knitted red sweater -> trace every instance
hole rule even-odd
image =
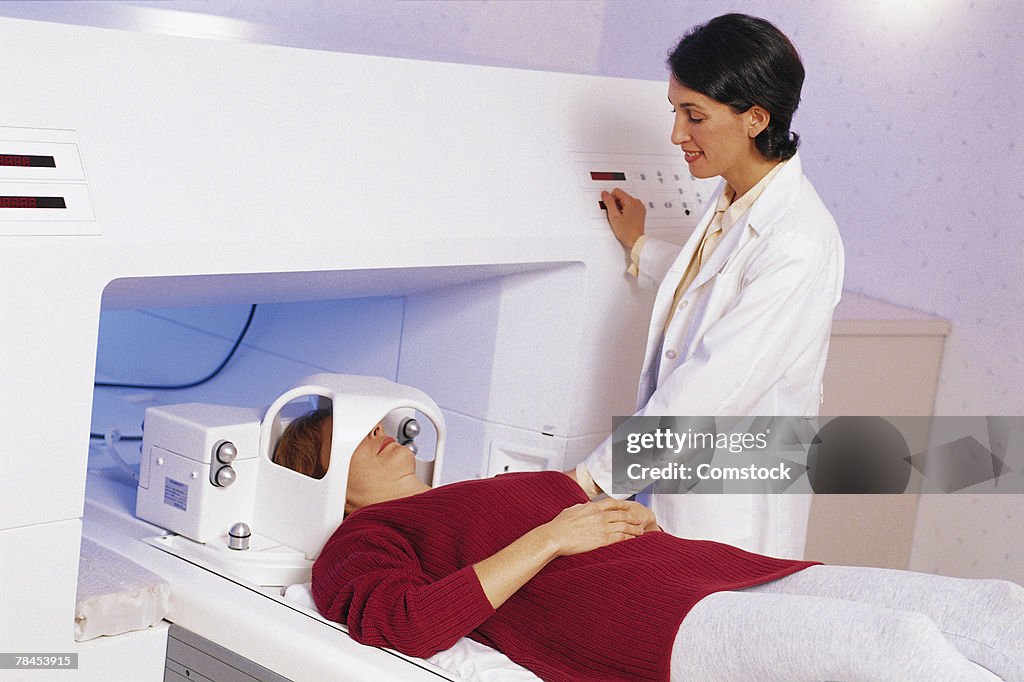
[[[715,591],[738,589],[783,577],[813,564],[760,556],[720,543],[682,539],[657,531],[582,554],[556,558],[496,611],[488,603],[472,565],[498,552],[526,532],[554,518],[563,509],[588,500],[579,485],[559,471],[507,475],[446,485],[414,496],[362,508],[348,517],[327,543],[313,568],[312,589],[316,606],[326,618],[348,625],[350,635],[359,642],[393,648],[413,656],[428,657],[467,636],[497,649],[546,680],[669,680],[671,648],[682,617],[702,598]]]

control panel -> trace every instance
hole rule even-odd
[[[5,127],[0,127],[0,235],[66,235],[99,234],[97,227],[75,133],[71,131]]]
[[[697,224],[710,198],[720,182],[719,178],[697,179],[690,174],[681,155],[600,154],[579,152],[572,155],[574,165],[588,215],[600,224],[603,229],[607,226],[605,209],[600,192],[620,188],[644,202],[647,208],[647,227],[674,230],[691,229]]]

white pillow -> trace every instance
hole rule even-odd
[[[455,645],[430,657],[427,661],[464,679],[474,682],[535,682],[540,679],[530,671],[515,663],[499,651],[468,638],[461,638]],[[311,611],[316,612],[309,583],[288,586],[284,591],[284,598]]]

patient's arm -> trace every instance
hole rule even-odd
[[[318,611],[329,619],[347,624],[351,637],[365,644],[391,647],[409,655],[427,657],[450,646],[484,622],[504,602],[555,557],[580,553],[642,534],[645,508],[633,502],[610,499],[581,504],[565,509],[553,520],[536,528],[487,559],[438,579],[427,575],[408,540],[394,529],[376,525],[331,537],[313,568],[312,589]]]
[[[336,535],[330,539],[313,567],[312,592],[317,608],[326,618],[346,624],[353,639],[364,644],[390,647],[409,655],[427,658],[449,647],[480,625],[494,613],[471,565],[439,579],[427,575],[408,541],[395,530],[378,526],[372,526],[352,533]]]
[[[653,520],[653,515],[639,503],[611,499],[579,504],[563,510],[555,519],[532,530],[492,556],[473,566],[489,603],[496,609],[556,557],[577,554],[641,535]]]

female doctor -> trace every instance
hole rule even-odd
[[[843,249],[835,222],[801,169],[797,135],[788,128],[799,102],[804,70],[796,49],[784,34],[766,20],[730,13],[689,30],[669,56],[668,98],[673,110],[672,144],[679,145],[693,177],[722,177],[724,181],[683,249],[644,234],[645,204],[620,189],[602,195],[612,232],[629,252],[639,286],[658,287],[637,396],[638,416],[817,416],[833,312],[841,296],[844,264]],[[779,556],[802,557],[810,502],[807,495],[660,495],[654,495],[651,504],[660,524],[672,534],[730,542],[751,551]],[[612,491],[611,436],[577,467],[576,477],[589,495]]]

